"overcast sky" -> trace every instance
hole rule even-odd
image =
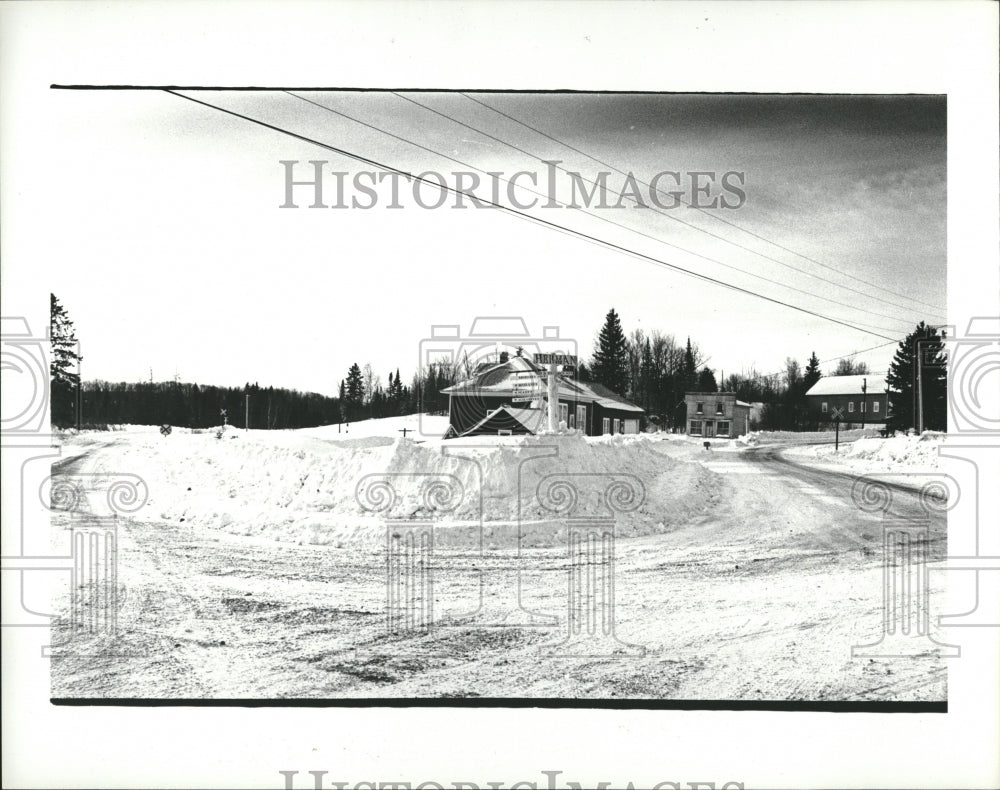
[[[297,176],[312,177],[308,160],[324,160],[326,172],[372,170],[347,157],[162,92],[51,92],[43,109],[51,135],[32,142],[47,153],[20,204],[53,210],[59,221],[31,242],[52,286],[75,321],[83,346],[85,379],[169,379],[235,385],[248,381],[333,394],[351,362],[371,362],[383,379],[397,366],[408,380],[419,360],[420,342],[436,323],[469,325],[477,315],[523,316],[532,333],[554,324],[586,355],[609,307],[619,311],[625,329],[656,329],[698,342],[715,372],[779,371],[786,356],[828,359],[902,338],[920,320],[945,321],[946,126],[944,97],[873,97],[540,94],[471,94],[477,99],[550,136],[543,136],[459,94],[407,94],[431,111],[390,93],[303,93],[299,95],[430,150],[424,150],[283,93],[196,92],[189,95],[409,172],[469,170],[446,156],[486,171],[537,173],[544,193],[545,158],[592,179],[604,168],[590,156],[647,181],[661,171],[679,171],[690,203],[690,171],[716,172],[710,200],[727,170],[744,174],[745,201],[736,209],[588,209],[532,209],[530,214],[757,293],[842,321],[851,328],[689,276],[492,209],[419,208],[408,184],[401,184],[398,210],[389,209],[389,183],[383,182],[375,209],[310,209],[311,189],[296,187],[297,209],[284,209],[284,160],[299,160]],[[894,345],[861,355],[875,371],[885,370]],[[556,196],[568,201],[567,180],[560,172]],[[613,171],[607,185],[617,192],[625,179]],[[335,183],[329,175],[324,196],[332,204]],[[345,199],[358,195],[348,182]]]

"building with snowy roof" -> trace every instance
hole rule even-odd
[[[888,415],[888,385],[884,375],[855,375],[822,377],[806,392],[806,400],[812,418],[822,423],[834,422],[839,414],[841,423],[858,424],[884,423]]]
[[[442,391],[449,396],[449,427],[445,438],[484,435],[506,435],[535,434],[547,427],[548,383],[549,368],[537,364],[523,356],[515,356],[495,364],[485,366],[471,377]],[[568,373],[557,373],[558,422],[570,429],[576,429],[589,436],[612,434],[634,434],[639,432],[644,410],[600,384],[577,382]]]
[[[744,435],[749,431],[751,404],[737,400],[736,394],[731,392],[690,392],[685,394],[688,434],[692,436],[734,438]]]

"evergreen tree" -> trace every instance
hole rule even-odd
[[[346,407],[346,419],[350,420],[357,419],[361,416],[364,399],[364,383],[361,370],[357,363],[353,363],[348,372],[345,385],[345,395],[344,400]]]
[[[717,382],[713,371],[709,368],[705,367],[698,375],[696,387],[698,392],[718,392],[718,387]]]
[[[688,337],[686,349],[683,359],[682,375],[684,390],[687,392],[696,391],[698,377],[690,337]]]
[[[815,353],[816,352],[812,352],[805,370],[803,382],[806,393],[814,384],[818,382],[822,375],[819,369],[819,361]]]
[[[617,313],[613,308],[607,313],[605,323],[601,330],[597,340],[597,348],[592,359],[591,371],[594,381],[604,385],[619,395],[625,395],[628,389],[628,345]]]
[[[919,407],[916,385],[918,375],[917,362],[920,353],[919,376],[922,382],[923,422],[924,429],[945,430],[947,423],[947,374],[943,340],[937,329],[922,322],[899,345],[890,366],[887,378],[890,404],[888,426],[891,430],[904,430],[917,427],[917,411]]]
[[[51,344],[50,377],[51,418],[53,425],[68,426],[78,422],[77,407],[77,394],[80,383],[79,364],[82,358],[78,353],[78,344],[73,323],[55,295],[50,293],[50,340]]]

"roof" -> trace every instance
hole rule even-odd
[[[482,370],[472,377],[443,390],[444,394],[473,397],[478,396],[513,397],[515,380],[526,377],[522,374],[535,374],[542,383],[540,400],[545,398],[544,369],[523,357],[512,357],[507,361]],[[589,382],[584,383],[560,376],[558,380],[558,398],[562,400],[597,404],[606,408],[643,413],[643,409],[620,396],[601,384]]]
[[[629,411],[644,412],[642,408],[630,402],[605,386],[596,382],[589,382],[583,383],[577,382],[576,386],[584,396],[592,393],[593,401],[606,408],[610,408]],[[588,399],[584,397],[578,399]]]
[[[805,393],[810,396],[827,395],[862,395],[863,387],[867,379],[867,393],[872,394],[884,393],[887,388],[887,383],[884,375],[867,375],[829,376],[823,377]]]
[[[721,396],[727,398],[732,398],[736,406],[741,406],[750,408],[751,404],[741,401],[736,398],[736,393],[732,392],[685,392],[685,399],[699,397],[705,398],[712,397],[717,397]]]
[[[494,429],[512,429],[518,426],[529,433],[533,433],[540,423],[541,417],[541,409],[519,408],[504,405],[491,412],[481,420],[461,434],[461,436],[475,435],[486,431],[488,427]]]

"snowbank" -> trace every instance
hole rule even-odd
[[[812,444],[835,441],[836,431],[752,431],[737,439],[739,443],[750,446],[781,444]],[[871,437],[878,437],[879,429],[861,429],[843,430],[839,431],[840,443]]]
[[[660,451],[664,444],[644,436],[602,437],[596,441],[579,435],[552,437],[481,437],[465,440],[419,442],[409,439],[355,435],[353,424],[351,438],[338,440],[319,438],[316,434],[329,435],[329,428],[304,431],[244,431],[230,428],[219,440],[214,433],[130,433],[99,452],[104,471],[124,471],[143,476],[151,495],[137,518],[151,522],[168,521],[304,543],[378,546],[384,539],[384,516],[365,508],[367,486],[386,478],[397,491],[391,516],[417,519],[431,515],[425,502],[430,474],[459,484],[461,496],[453,510],[435,520],[436,542],[467,543],[484,523],[486,546],[516,547],[519,528],[523,545],[554,545],[565,540],[566,517],[543,506],[538,493],[541,481],[551,475],[567,475],[577,484],[579,496],[572,517],[584,518],[609,515],[601,497],[611,477],[634,476],[644,489],[644,501],[637,509],[617,516],[618,533],[625,537],[668,530],[687,521],[699,506],[699,499],[689,494],[714,473]],[[605,475],[599,481],[586,475]]]
[[[859,473],[872,473],[902,471],[936,471],[939,465],[939,449],[945,438],[945,433],[927,431],[920,435],[900,435],[890,438],[862,438],[847,444],[841,443],[839,450],[835,452],[833,444],[792,448],[785,451],[785,455],[798,461],[835,466]]]

